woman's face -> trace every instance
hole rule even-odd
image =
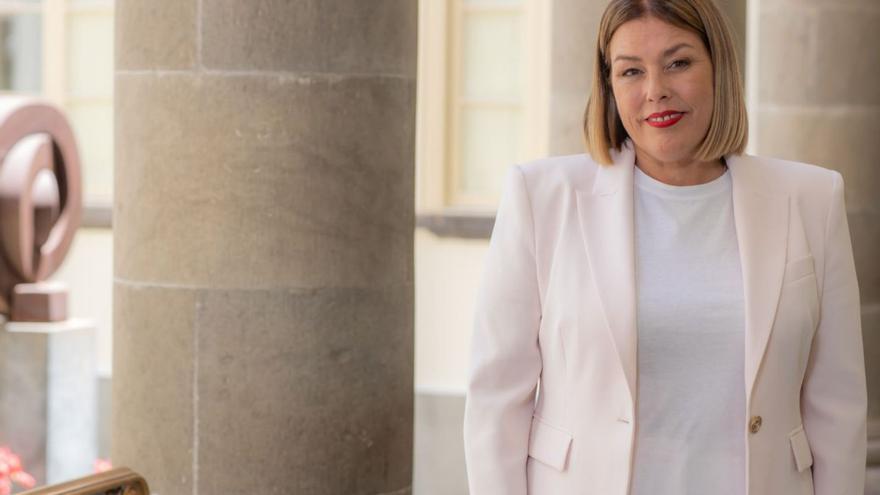
[[[710,56],[699,36],[691,31],[674,26],[653,17],[645,17],[623,23],[613,35],[608,48],[611,84],[619,115],[639,154],[646,154],[661,162],[689,162],[707,132],[713,110],[713,68]],[[656,119],[662,114],[669,115],[668,120]]]

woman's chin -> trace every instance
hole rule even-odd
[[[676,162],[686,160],[693,155],[693,145],[687,140],[676,139],[672,137],[660,140],[652,139],[646,144],[639,146],[637,142],[637,148],[641,148],[642,152],[646,153],[654,159],[660,162]]]

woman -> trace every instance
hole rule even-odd
[[[545,159],[511,168],[506,178],[478,299],[465,419],[465,445],[471,495],[614,495],[637,494],[862,495],[865,475],[867,402],[858,292],[840,174],[812,165],[746,155],[747,120],[730,28],[711,0],[613,0],[601,20],[592,92],[584,122],[589,154]]]

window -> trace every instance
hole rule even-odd
[[[2,46],[0,50],[0,89],[7,91],[33,93],[39,93],[41,89],[42,69],[41,65],[42,57],[42,34],[41,17],[38,10],[34,9],[35,5],[30,8],[23,8],[0,17],[0,42]]]
[[[549,52],[544,41],[544,22],[548,17],[549,2],[537,0],[420,0],[417,156],[417,204],[420,211],[471,212],[492,212],[497,202],[504,172],[511,164],[542,155],[546,145],[546,89],[549,71],[542,68],[542,54]]]
[[[113,165],[113,0],[0,0],[0,91],[30,94],[46,98],[64,110],[74,130],[78,144],[83,176],[84,202],[87,210],[96,208],[110,210],[112,201]]]
[[[69,285],[69,315],[94,321],[96,328],[96,367],[100,379],[99,404],[106,404],[112,364],[112,298],[113,234],[110,229],[113,167],[113,87],[114,0],[0,0],[0,92],[22,93],[42,97],[57,105],[65,112],[76,136],[83,174],[84,228],[79,230],[64,263],[50,278]],[[101,439],[106,439],[107,410],[100,409],[98,419]],[[98,450],[101,456],[109,456],[109,448],[103,440]]]

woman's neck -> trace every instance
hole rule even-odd
[[[636,164],[642,172],[657,180],[670,185],[681,186],[697,185],[709,182],[721,176],[726,171],[726,165],[722,159],[706,162],[689,160],[662,162],[636,150]]]

